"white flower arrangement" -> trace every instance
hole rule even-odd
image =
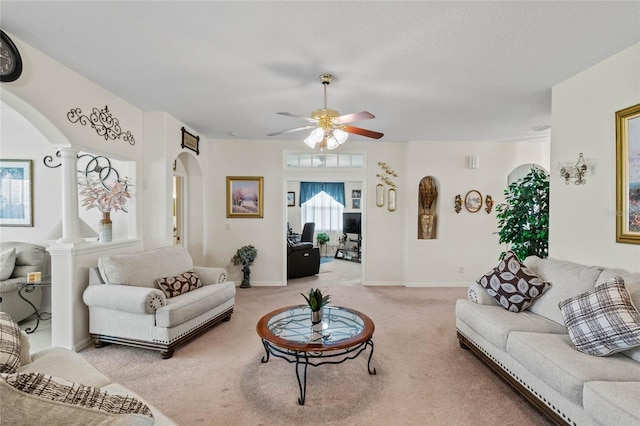
[[[82,198],[82,206],[87,209],[95,208],[99,209],[102,213],[108,213],[112,210],[121,210],[126,212],[127,201],[131,198],[129,187],[134,186],[128,176],[123,179],[116,179],[111,186],[104,184],[101,180],[96,178],[87,177],[79,181],[79,194]]]

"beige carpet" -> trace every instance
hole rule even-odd
[[[447,288],[361,287],[359,264],[336,260],[321,266],[318,276],[290,280],[288,287],[254,287],[250,289],[238,289],[235,312],[229,322],[221,324],[177,350],[170,360],[162,360],[158,352],[115,345],[84,350],[82,354],[107,375],[141,395],[181,425],[532,425],[550,424],[468,351],[460,349],[456,339],[454,310],[455,300],[466,296],[465,288]],[[372,366],[376,368],[378,375],[368,375],[366,364],[368,352],[342,364],[309,367],[306,400],[304,407],[297,404],[299,392],[294,365],[273,357],[266,363],[260,363],[265,351],[255,330],[256,323],[265,313],[282,306],[304,303],[300,292],[306,292],[312,287],[319,287],[332,295],[334,304],[352,307],[369,315],[376,325]]]

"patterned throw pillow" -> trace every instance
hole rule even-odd
[[[495,298],[504,308],[512,312],[520,312],[528,308],[535,299],[545,293],[550,287],[550,283],[543,281],[532,272],[519,260],[514,252],[508,251],[503,260],[493,269],[486,274],[479,278],[476,282],[486,289],[488,294]]]
[[[0,311],[0,373],[14,373],[20,367],[21,363],[20,353],[21,353],[21,331],[17,323],[6,313]]]
[[[168,299],[188,292],[204,286],[197,274],[192,271],[188,271],[173,277],[159,278],[156,280],[160,289],[161,289]]]
[[[559,303],[565,325],[568,330],[570,338],[576,349],[587,354],[598,356],[607,356],[633,347],[640,346],[640,315],[632,303],[622,278],[618,276],[605,283],[595,287],[594,289]]]
[[[52,401],[76,405],[113,414],[140,414],[154,419],[150,408],[142,402],[130,396],[109,394],[97,388],[74,383],[61,379],[38,373],[20,373],[0,376],[6,383],[19,391]]]

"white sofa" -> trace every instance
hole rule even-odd
[[[169,246],[137,253],[101,256],[96,267],[90,269],[90,282],[83,295],[83,300],[89,308],[89,332],[97,348],[108,342],[159,350],[163,358],[171,357],[175,348],[220,322],[229,320],[233,312],[236,288],[234,282],[226,280],[226,270],[219,268],[194,266],[190,254],[181,246]],[[159,289],[157,278],[178,276],[188,271],[195,272],[204,285],[188,292],[169,298]]]
[[[30,243],[20,242],[2,242],[0,245],[0,252],[4,252],[7,250],[15,249],[15,256],[13,256],[13,263],[5,266],[11,267],[10,276],[6,279],[0,280],[0,311],[5,312],[11,316],[14,320],[19,322],[34,314],[34,307],[40,310],[42,299],[42,287],[35,286],[29,291],[23,291],[22,296],[30,302],[28,303],[18,296],[18,290],[20,285],[26,282],[28,273],[33,272],[41,272],[43,276],[50,275],[50,257],[49,253],[44,246]]]
[[[0,375],[0,422],[3,426],[24,425],[156,425],[176,425],[173,421],[156,408],[128,389],[113,381],[98,370],[83,357],[76,353],[60,347],[54,347],[31,354],[27,335],[19,330],[17,323],[4,313],[0,314],[0,371],[5,372]]]
[[[528,309],[518,313],[507,311],[476,282],[469,287],[467,299],[458,300],[456,306],[456,326],[461,347],[470,350],[557,424],[636,426],[640,424],[640,347],[602,357],[590,355],[574,349],[558,305],[562,301],[586,292],[608,281],[616,275],[621,275],[635,308],[640,307],[640,274],[583,265],[552,259],[541,259],[534,256],[526,259],[524,265],[541,279],[552,284],[550,289],[532,303]]]

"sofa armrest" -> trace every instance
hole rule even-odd
[[[197,266],[193,267],[195,273],[196,273],[204,285],[219,284],[225,282],[227,277],[227,271],[223,268],[207,267]]]
[[[89,285],[85,290],[83,294],[83,301],[88,306],[138,314],[153,314],[159,308],[167,304],[165,295],[158,289],[154,289],[143,287],[139,287],[116,285],[108,285]]]
[[[478,304],[485,305],[499,305],[498,301],[487,293],[486,289],[477,283],[472,283],[468,288],[467,293],[468,299]]]

